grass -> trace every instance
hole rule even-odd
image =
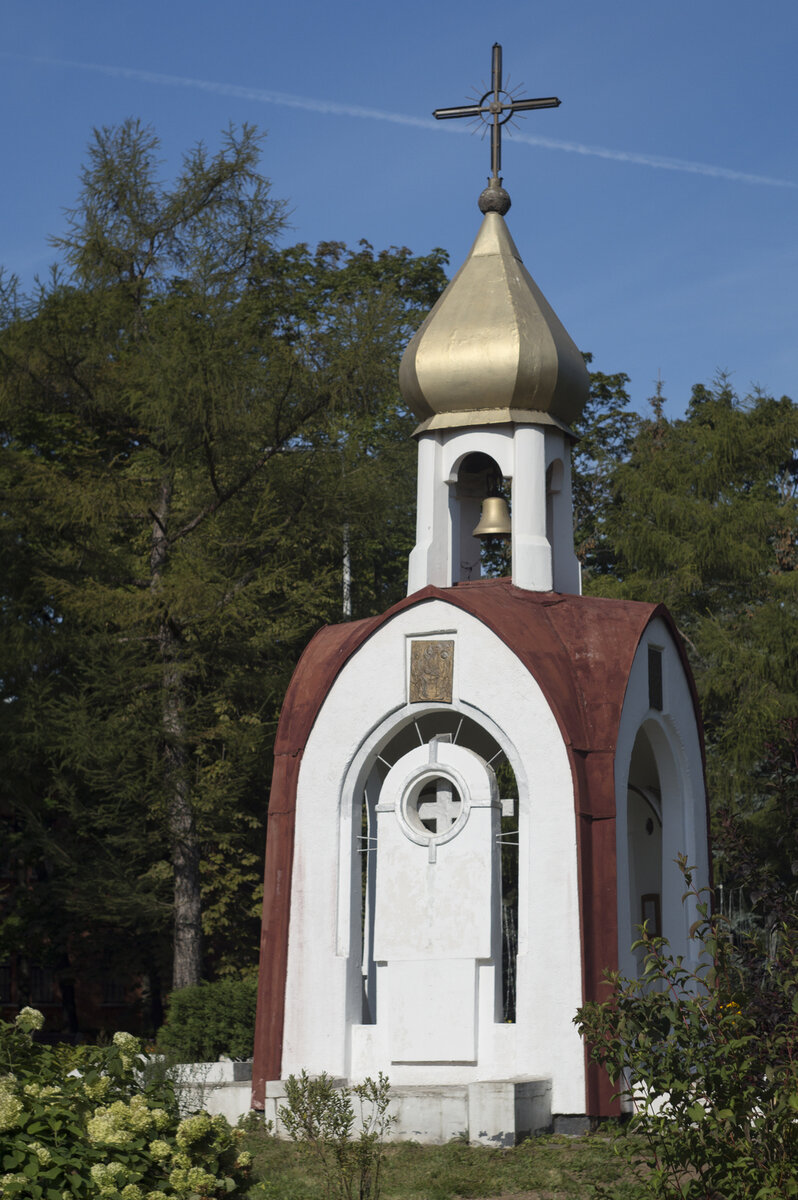
[[[600,1184],[614,1200],[643,1200],[644,1194],[619,1150],[626,1137],[616,1139],[601,1133],[578,1138],[559,1136],[538,1137],[510,1150],[495,1150],[453,1142],[443,1146],[424,1146],[408,1141],[387,1146],[380,1193],[384,1200],[463,1200],[467,1198],[490,1200],[586,1200]],[[303,1147],[273,1138],[260,1129],[247,1134],[247,1146],[255,1158],[250,1200],[320,1200],[327,1195],[324,1179],[313,1157]]]

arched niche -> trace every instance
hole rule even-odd
[[[684,803],[685,793],[679,748],[665,720],[650,718],[642,723],[635,736],[628,771],[625,809],[622,823],[625,828],[625,847],[619,847],[618,893],[620,966],[623,973],[633,976],[641,972],[643,951],[632,952],[631,946],[640,936],[640,926],[646,921],[649,933],[666,938],[676,953],[685,953],[687,948],[686,912],[682,903],[683,883],[676,859],[688,850]]]
[[[626,811],[628,860],[628,884],[631,934],[634,941],[638,926],[645,924],[649,933],[655,936],[662,936],[662,792],[655,754],[645,727],[638,731],[632,753],[627,786]],[[642,966],[642,954],[639,949],[636,953],[638,973]]]
[[[341,879],[348,877],[351,882],[348,904],[342,903],[339,918],[339,932],[349,925],[348,953],[350,972],[350,1018],[353,1024],[376,1025],[380,1010],[377,962],[374,953],[374,918],[378,880],[378,832],[377,807],[384,783],[392,767],[419,746],[427,746],[435,739],[444,739],[475,753],[496,775],[503,811],[499,841],[501,905],[501,964],[497,963],[497,989],[494,1020],[502,1024],[515,1021],[516,969],[519,935],[519,840],[528,820],[525,783],[514,748],[485,715],[462,704],[458,707],[429,705],[395,714],[366,740],[352,765],[342,795],[342,810],[351,805],[350,871],[341,862]]]

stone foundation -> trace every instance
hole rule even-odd
[[[396,1118],[388,1139],[392,1141],[412,1140],[424,1144],[440,1145],[456,1139],[466,1140],[471,1144],[506,1147],[552,1129],[551,1096],[551,1080],[540,1078],[510,1081],[485,1081],[463,1084],[423,1086],[395,1086],[391,1088],[391,1112]],[[279,1107],[285,1103],[285,1086],[283,1080],[266,1084],[264,1117],[272,1122],[277,1136],[285,1136],[279,1117]]]

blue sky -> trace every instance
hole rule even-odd
[[[472,0],[421,0],[321,3],[316,0],[159,0],[5,0],[0,17],[3,187],[0,191],[0,262],[28,283],[54,259],[46,237],[62,232],[92,128],[136,116],[153,125],[162,139],[165,179],[174,173],[183,151],[202,139],[214,150],[226,125],[252,122],[268,132],[262,168],[292,211],[285,241],[370,240],[376,248],[405,244],[418,254],[443,245],[459,267],[479,227],[476,199],[489,173],[489,148],[463,121],[435,123],[431,110],[461,103],[489,86],[491,43],[503,43],[505,78],[531,96],[559,95],[561,108],[529,113],[503,143],[503,176],[514,203],[507,222],[527,266],[580,348],[592,351],[597,369],[628,372],[634,405],[643,410],[660,373],[672,415],[683,413],[692,385],[726,369],[741,394],[755,386],[798,399],[798,166],[795,129],[798,112],[798,6],[794,0],[673,0],[667,5],[625,0],[506,0],[494,6]]]

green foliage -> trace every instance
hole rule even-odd
[[[696,386],[686,420],[668,422],[659,411],[641,426],[628,459],[614,471],[613,501],[605,521],[617,557],[616,584],[602,589],[634,599],[655,599],[668,604],[684,636],[696,667],[708,737],[725,769],[740,772],[724,782],[720,768],[712,778],[719,795],[744,785],[743,775],[761,756],[766,739],[780,719],[793,717],[798,709],[798,570],[798,406],[760,394],[741,401],[723,379],[713,389]]]
[[[64,265],[28,299],[0,287],[0,548],[8,565],[0,592],[0,684],[6,737],[0,811],[24,888],[16,888],[3,915],[7,943],[56,968],[64,961],[85,975],[91,954],[118,972],[147,974],[153,991],[174,972],[177,985],[234,973],[256,961],[265,795],[277,716],[294,663],[319,624],[341,618],[342,543],[348,531],[354,617],[380,610],[399,597],[412,522],[412,419],[399,406],[395,372],[399,350],[443,284],[443,252],[417,258],[404,248],[276,246],[285,210],[259,171],[260,137],[250,128],[228,133],[218,154],[195,148],[173,185],[160,180],[157,137],[131,121],[95,133],[67,233],[55,241]]]
[[[744,887],[748,904],[755,904],[760,873],[755,862],[738,851],[744,843],[758,848],[757,861],[779,867],[784,895],[793,891],[798,851],[795,823],[789,818],[794,794],[795,717],[798,712],[798,406],[785,396],[777,400],[762,393],[740,399],[722,377],[710,388],[696,385],[685,419],[667,420],[660,391],[652,402],[652,415],[638,424],[634,437],[612,469],[600,520],[610,571],[589,573],[584,584],[588,593],[667,603],[682,634],[696,679],[706,734],[709,793],[713,800],[716,878],[728,889]]]
[[[158,1030],[157,1047],[170,1063],[186,1063],[215,1061],[224,1056],[234,1059],[250,1059],[253,1051],[257,990],[257,981],[253,979],[226,979],[174,991],[169,999],[165,1024]]]
[[[622,371],[611,375],[596,371],[590,371],[591,386],[587,404],[575,427],[579,439],[572,448],[572,491],[574,510],[574,538],[577,555],[582,565],[584,585],[593,577],[611,573],[615,565],[615,552],[606,524],[616,470],[629,456],[640,421],[636,413],[630,411],[630,398],[626,389],[630,378]],[[587,364],[592,363],[592,355],[588,353],[584,355]]]
[[[794,928],[782,930],[767,972],[772,1003],[764,1006],[758,989],[752,989],[722,918],[710,914],[707,902],[693,889],[691,873],[682,860],[688,892],[698,903],[699,918],[691,933],[696,955],[690,964],[671,954],[665,941],[643,930],[637,946],[645,952],[644,965],[639,980],[609,975],[612,994],[608,1001],[587,1003],[575,1018],[594,1060],[604,1065],[624,1096],[634,1100],[633,1127],[646,1138],[645,1177],[651,1195],[689,1200],[781,1199],[798,1194],[798,1010],[798,951]]]
[[[279,1108],[279,1117],[290,1137],[306,1146],[315,1157],[321,1168],[328,1197],[338,1197],[343,1200],[378,1200],[381,1192],[381,1173],[385,1149],[384,1139],[395,1119],[388,1114],[390,1091],[389,1080],[380,1072],[377,1082],[370,1078],[352,1087],[340,1087],[326,1074],[312,1078],[303,1070],[300,1077],[290,1076],[286,1083],[286,1105]]]
[[[140,1044],[130,1034],[117,1034],[111,1047],[39,1045],[31,1038],[31,1030],[42,1027],[42,1013],[23,1008],[14,1024],[0,1023],[0,1168],[0,1191],[9,1200],[88,1200],[95,1197],[117,1200],[194,1200],[240,1194],[248,1176],[251,1156],[238,1148],[241,1136],[221,1117],[200,1113],[181,1118],[170,1084],[143,1084]]]

